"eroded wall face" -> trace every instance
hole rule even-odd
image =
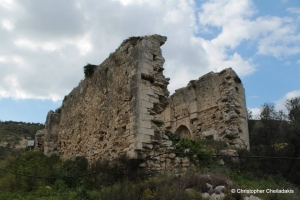
[[[238,148],[249,148],[249,138],[247,122],[247,116],[244,89],[239,78],[233,70],[230,68],[218,73],[209,73],[201,77],[197,80],[190,82],[186,88],[182,88],[176,91],[169,99],[169,106],[164,112],[162,118],[164,120],[166,129],[176,134],[180,134],[184,137],[209,139],[222,140],[227,142],[231,147]]]
[[[163,67],[164,59],[161,52],[160,46],[166,41],[166,37],[155,35],[157,36],[150,37],[142,42],[139,52],[142,52],[139,62],[139,70],[138,74],[140,78],[138,84],[138,94],[137,99],[139,100],[138,113],[138,119],[137,124],[138,128],[137,133],[137,148],[140,150],[145,150],[145,145],[148,149],[150,143],[151,145],[153,140],[162,140],[163,133],[163,121],[161,121],[159,116],[164,110],[168,104],[167,100],[169,93],[167,89],[167,85],[169,84],[169,79],[164,77],[163,72],[164,68]]]
[[[77,156],[84,156],[92,163],[101,158],[111,160],[122,154],[134,151],[136,127],[137,91],[137,59],[139,55],[134,53],[137,45],[137,41],[132,41],[124,44],[114,53],[99,66],[95,68],[93,75],[84,79],[70,94],[65,97],[61,110],[61,117],[59,135],[58,141],[60,154],[63,159],[71,159]]]
[[[44,154],[48,156],[54,155],[52,154],[58,155],[58,148],[59,150],[58,141],[58,134],[60,127],[59,128],[60,118],[60,113],[52,112],[54,111],[49,111],[47,115],[44,132],[44,143],[40,145],[40,147],[39,148],[44,150]],[[42,140],[42,138],[39,139]]]
[[[100,65],[94,68],[94,72],[89,74],[73,91],[64,98],[62,106],[56,112],[50,111],[47,117],[44,138],[44,151],[46,155],[58,154],[64,159],[72,159],[79,155],[87,158],[90,164],[100,159],[112,160],[124,153],[130,157],[144,159],[140,166],[150,171],[170,171],[177,172],[186,170],[189,165],[186,159],[178,158],[172,151],[172,143],[164,133],[165,129],[187,138],[200,138],[224,140],[230,145],[237,148],[248,147],[249,141],[246,112],[245,96],[243,87],[234,71],[230,69],[224,70],[220,73],[210,73],[200,78],[196,81],[191,81],[187,87],[177,90],[170,98],[167,88],[170,79],[164,77],[163,69],[164,60],[160,46],[164,44],[167,38],[159,35],[154,35],[143,37],[133,37],[123,42],[119,48]]]
[[[77,156],[84,156],[92,163],[101,158],[112,160],[122,154],[126,154],[132,158],[142,157],[151,145],[154,138],[162,139],[163,129],[163,122],[155,117],[161,113],[167,105],[167,98],[169,94],[167,90],[168,80],[162,75],[164,59],[162,56],[160,47],[166,41],[166,37],[155,35],[153,36],[132,38],[126,41],[107,59],[99,66],[95,68],[93,75],[84,79],[70,94],[65,97],[61,110],[58,137],[58,144],[60,156],[64,159],[71,159]]]

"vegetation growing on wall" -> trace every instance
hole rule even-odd
[[[97,65],[87,64],[88,65],[84,66],[84,70],[85,78],[87,78],[91,77],[94,73],[95,69],[96,69]]]
[[[210,146],[206,145],[202,142],[199,140],[194,140],[181,138],[179,135],[176,135],[168,131],[164,132],[172,142],[172,146],[176,149],[173,151],[177,152],[178,157],[179,156],[188,156],[190,161],[194,162],[196,164],[201,163],[202,166],[206,166],[211,164],[215,161],[212,157],[211,155],[213,154],[214,149]],[[187,154],[182,154],[182,152],[186,153]]]
[[[133,36],[131,37],[130,37],[122,42],[122,45],[128,42],[130,42],[131,45],[135,46],[138,42],[139,41],[144,37],[137,36]]]

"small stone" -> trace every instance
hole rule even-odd
[[[202,199],[209,199],[210,198],[210,194],[208,193],[202,193],[201,195]]]
[[[168,136],[164,134],[162,138],[165,140],[169,140]]]
[[[144,168],[148,166],[144,161],[143,163],[139,164],[139,167]]]
[[[212,185],[208,183],[206,183],[206,185],[208,189],[208,191],[207,191],[210,195],[214,192],[213,189]]]
[[[47,189],[53,189],[49,186],[44,187]]]
[[[222,200],[221,196],[219,195],[221,194],[217,194],[213,193],[212,195],[211,193],[210,200]]]
[[[152,167],[154,166],[154,164],[152,160],[148,160],[146,161],[147,165],[147,166]]]
[[[169,151],[173,151],[174,149],[174,147],[167,147],[168,152]]]
[[[180,158],[176,157],[174,160],[174,162],[175,164],[179,164],[180,162]]]
[[[216,194],[225,193],[226,189],[226,187],[224,186],[219,186],[215,187],[214,191]]]
[[[183,163],[182,166],[185,167],[189,167],[191,165],[188,163]]]
[[[168,147],[172,146],[172,141],[165,141],[160,144],[163,146]]]
[[[155,164],[154,167],[156,168],[160,168],[161,167],[160,164]]]
[[[167,158],[166,159],[166,163],[168,166],[171,162],[171,159]]]
[[[171,153],[170,155],[169,153],[169,158],[172,159],[173,159],[177,156],[173,153]]]
[[[262,200],[262,199],[253,195],[250,195],[250,196],[249,200]]]
[[[189,159],[186,157],[182,158],[181,157],[181,162],[184,163],[189,163]]]
[[[224,160],[222,158],[220,161],[219,159],[219,164],[222,166],[226,165],[225,164]]]
[[[164,162],[165,160],[164,156],[163,158],[162,156],[160,159],[161,162]]]

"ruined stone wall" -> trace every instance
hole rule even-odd
[[[165,78],[162,73],[164,60],[162,56],[160,47],[166,41],[166,37],[156,35],[143,37],[133,37],[123,42],[121,46],[113,53],[100,65],[94,68],[93,74],[88,76],[64,98],[61,108],[56,112],[50,111],[47,117],[45,131],[45,140],[44,153],[47,155],[58,154],[64,159],[71,159],[77,156],[85,156],[92,163],[101,158],[107,159],[111,160],[122,154],[126,154],[132,158],[139,158],[147,156],[153,148],[153,142],[160,141],[164,147],[170,146],[170,142],[164,143],[166,141],[162,138],[163,132],[163,122],[156,117],[164,110],[167,105],[167,98],[168,94],[167,87],[169,79]]]
[[[35,135],[34,143],[35,145],[35,150],[45,151],[44,150],[44,135],[45,129],[41,129],[43,130],[38,130]]]
[[[45,155],[50,156],[53,154],[58,155],[58,150],[59,146],[58,145],[58,134],[60,129],[59,125],[60,121],[60,113],[49,111],[47,115],[44,132],[44,148],[41,146],[38,148],[44,149],[44,153]],[[37,142],[36,145],[38,144]]]
[[[193,138],[213,139],[226,141],[231,147],[238,148],[249,148],[249,138],[247,122],[247,117],[244,88],[240,80],[234,71],[230,68],[228,68],[219,73],[215,73],[211,72],[201,77],[197,80],[190,81],[187,87],[176,90],[174,94],[169,98],[169,105],[164,112],[162,116],[165,125],[165,129],[185,137],[195,139]]]
[[[170,171],[175,172],[186,171],[189,166],[188,158],[178,158],[173,152],[172,143],[164,133],[165,129],[188,138],[193,138],[219,139],[224,140],[233,147],[240,148],[249,147],[245,99],[244,90],[240,80],[232,69],[227,69],[219,73],[209,73],[195,81],[191,81],[187,87],[179,89],[170,98],[167,88],[170,80],[163,75],[163,66],[164,60],[160,46],[164,44],[167,38],[159,35],[141,37],[133,37],[125,40],[117,50],[113,53],[99,66],[89,66],[93,69],[87,73],[85,79],[64,98],[61,108],[48,112],[44,134],[44,145],[36,148],[43,149],[46,155],[58,154],[63,159],[72,159],[78,156],[85,156],[91,164],[100,159],[112,160],[124,153],[131,158],[143,159],[145,161],[139,165],[149,171]]]

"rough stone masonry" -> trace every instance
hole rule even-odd
[[[103,63],[96,67],[92,75],[88,76],[64,98],[62,105],[56,112],[50,111],[47,116],[44,132],[44,147],[39,147],[47,155],[57,154],[63,159],[71,159],[77,156],[84,156],[92,163],[103,158],[112,160],[122,154],[126,154],[131,158],[142,159],[146,161],[139,166],[151,169],[159,170],[171,166],[185,168],[189,166],[188,159],[176,157],[172,152],[172,143],[164,133],[167,130],[190,139],[201,138],[206,139],[225,140],[232,148],[249,148],[249,138],[247,126],[247,117],[244,88],[236,73],[230,68],[218,73],[211,72],[201,77],[197,80],[190,81],[187,87],[179,89],[170,97],[167,88],[170,79],[163,75],[163,67],[164,59],[160,48],[168,38],[158,35],[152,35],[143,37],[132,37],[124,41],[119,48],[106,59]]]

